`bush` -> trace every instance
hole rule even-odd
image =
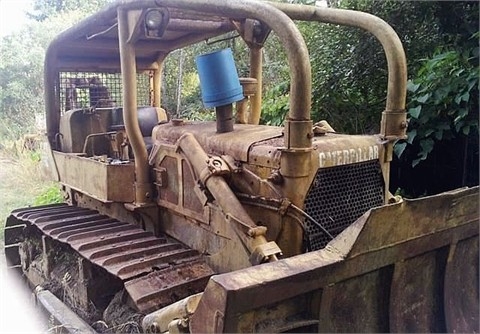
[[[464,52],[453,50],[436,53],[432,58],[425,60],[415,79],[409,81],[408,90],[411,94],[408,112],[409,118],[408,140],[396,143],[395,150],[397,156],[401,157],[405,149],[414,150],[418,154],[412,162],[413,167],[425,160],[432,151],[436,142],[443,140],[450,140],[459,136],[478,135],[478,86],[479,78],[478,47]]]
[[[58,186],[56,185],[51,185],[51,186],[47,188],[39,195],[35,198],[34,203],[35,206],[51,204],[60,203],[64,202],[63,201],[63,196]]]

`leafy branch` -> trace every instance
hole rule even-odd
[[[478,55],[478,46],[467,51],[448,50],[444,51],[439,50],[429,59],[425,59],[415,78],[409,81],[407,87],[410,97],[408,106],[409,126],[407,133],[408,137],[405,141],[398,142],[395,146],[395,154],[400,157],[408,147],[417,152],[417,156],[412,162],[413,167],[424,161],[433,150],[436,142],[443,140],[449,140],[461,136],[467,136],[478,132],[478,86],[479,78]],[[478,39],[478,32],[471,37]]]

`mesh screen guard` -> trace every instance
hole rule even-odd
[[[59,72],[60,89],[59,93],[60,103],[60,108],[62,113],[72,109],[96,107],[109,107],[122,106],[122,82],[120,73],[92,72]],[[147,106],[151,105],[153,92],[150,88],[150,79],[153,73],[147,72],[137,73],[137,106]]]
[[[306,197],[304,210],[319,223],[334,237],[340,233],[362,215],[371,208],[382,205],[384,198],[384,183],[379,160],[372,160],[364,162],[319,169]],[[306,225],[307,238],[310,250],[316,250],[324,248],[331,239],[315,223],[307,218]]]

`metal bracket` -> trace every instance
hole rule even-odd
[[[382,113],[381,126],[381,132],[382,138],[390,141],[394,141],[400,139],[406,139],[407,137],[406,132],[408,125],[406,116],[406,112],[403,108],[402,110],[386,110]]]
[[[247,19],[243,21],[232,21],[232,23],[241,36],[249,47],[263,47],[266,40],[271,31],[271,29],[265,24],[258,20],[252,19]]]
[[[242,165],[240,161],[235,160],[232,156],[226,155],[222,155],[221,157],[228,166],[232,173],[238,173],[242,172]]]
[[[270,256],[277,255],[282,255],[281,249],[279,247],[274,241],[271,241],[261,245],[257,246],[250,256],[250,262],[253,266],[254,265],[260,264],[267,261]]]
[[[199,178],[201,182],[205,185],[208,179],[212,176],[217,176],[226,175],[230,174],[230,169],[228,165],[222,158],[215,156],[214,157],[210,157],[207,161],[207,165],[202,171],[200,174]]]
[[[168,184],[167,169],[163,167],[156,167],[158,168],[154,168],[155,176],[155,180],[154,184],[158,187],[156,188],[166,188]]]

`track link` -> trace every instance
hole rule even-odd
[[[7,262],[11,267],[20,267],[21,263],[18,250],[23,238],[25,229],[36,229],[45,236],[55,241],[71,247],[79,255],[93,264],[104,269],[122,281],[136,310],[143,313],[163,307],[189,295],[203,291],[213,271],[198,252],[166,236],[156,237],[151,233],[131,224],[123,222],[101,214],[94,210],[61,204],[18,209],[13,211],[6,221],[5,239]]]

